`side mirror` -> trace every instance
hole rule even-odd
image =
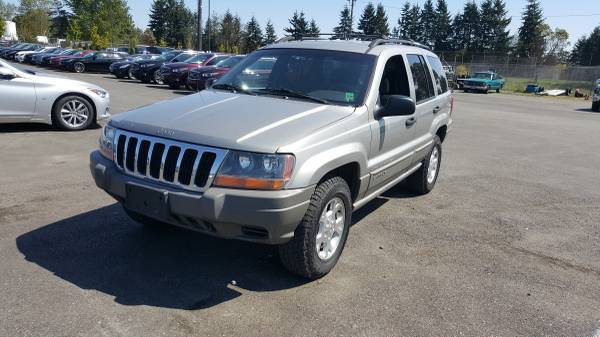
[[[11,80],[17,77],[17,76],[14,72],[9,69],[5,68],[0,68],[0,79],[5,80]]]
[[[378,117],[399,116],[409,116],[414,114],[416,110],[416,105],[412,98],[406,96],[400,95],[390,95],[386,96],[381,96],[381,106],[378,112]]]

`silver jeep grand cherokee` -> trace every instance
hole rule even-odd
[[[440,169],[443,142],[450,129],[453,100],[441,62],[435,54],[414,42],[386,39],[366,41],[359,39],[296,39],[288,38],[251,54],[209,89],[194,95],[145,107],[113,117],[103,130],[99,150],[91,154],[91,171],[97,185],[119,201],[133,220],[149,225],[166,223],[221,237],[278,245],[282,263],[289,271],[311,279],[322,277],[336,265],[347,239],[353,212],[403,180],[418,193],[425,194],[434,188]]]

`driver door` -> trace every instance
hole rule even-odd
[[[20,76],[15,73],[16,77],[12,78],[9,76],[3,76],[3,74],[13,73],[11,69],[0,66],[0,102],[2,102],[0,105],[0,122],[15,122],[23,120],[28,120],[35,113],[36,103],[36,97],[34,81],[28,78]]]

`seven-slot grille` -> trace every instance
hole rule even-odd
[[[115,137],[114,156],[115,165],[127,174],[160,182],[193,191],[204,191],[209,187],[227,152],[224,150],[200,146],[154,137],[118,130]]]

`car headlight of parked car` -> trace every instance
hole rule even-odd
[[[106,91],[100,89],[94,88],[88,88],[88,90],[89,90],[102,98],[106,98],[108,94]]]
[[[214,72],[210,73],[204,73],[203,72],[202,77],[207,78],[213,77],[218,75],[218,73]]]
[[[122,65],[118,68],[122,69],[126,68],[130,66],[129,64],[124,64],[126,65]]]
[[[116,132],[116,128],[112,127],[108,123],[104,128],[100,137],[99,142],[99,149],[101,154],[106,158],[112,161],[114,154],[114,140]]]
[[[295,156],[287,154],[264,154],[234,151],[230,151],[225,159],[214,180],[214,185],[219,187],[249,189],[258,190],[282,190],[291,177],[295,162]]]

